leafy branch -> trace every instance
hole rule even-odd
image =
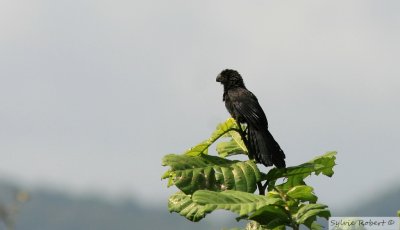
[[[168,207],[170,212],[175,212],[194,222],[200,221],[209,213],[219,209],[227,210],[237,214],[237,220],[249,220],[246,229],[256,230],[269,229],[285,229],[285,225],[298,230],[301,224],[311,229],[322,229],[316,221],[317,217],[330,218],[330,212],[327,205],[317,203],[318,199],[312,187],[306,184],[305,179],[311,175],[324,175],[330,177],[334,174],[333,167],[335,166],[336,152],[329,152],[297,166],[288,167],[284,169],[273,168],[266,173],[262,173],[252,159],[245,161],[231,160],[226,158],[239,154],[249,155],[246,146],[246,140],[242,127],[237,124],[234,119],[230,118],[225,122],[217,126],[211,137],[186,151],[182,154],[170,154],[165,156],[162,161],[162,165],[170,167],[161,178],[168,179],[168,187],[175,186],[181,191],[172,195],[169,199]],[[209,155],[209,147],[221,138],[225,139],[216,145],[217,156]],[[258,187],[259,195],[254,194]]]

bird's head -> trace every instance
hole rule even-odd
[[[217,76],[216,81],[221,83],[225,87],[229,88],[236,87],[244,87],[244,83],[242,78],[240,74],[235,70],[229,69],[225,69]]]

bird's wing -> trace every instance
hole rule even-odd
[[[243,118],[247,123],[255,128],[264,128],[268,127],[268,123],[265,114],[258,101],[255,95],[246,89],[240,87],[239,89],[228,91],[228,95],[231,101],[236,114]]]

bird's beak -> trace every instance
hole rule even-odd
[[[218,75],[216,79],[216,82],[221,82],[222,81],[221,76],[222,75]]]

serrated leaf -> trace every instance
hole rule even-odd
[[[204,218],[207,213],[206,209],[204,206],[197,204],[193,202],[190,195],[187,195],[181,192],[179,192],[169,197],[168,206],[170,212],[174,212],[178,213],[186,218],[191,221],[196,222]]]
[[[230,139],[227,141],[218,143],[216,149],[219,155],[219,156],[224,157],[241,154],[243,154],[247,155],[248,151],[245,145],[239,132],[235,131],[229,131],[223,136]]]
[[[296,186],[306,185],[306,183],[304,181],[305,177],[302,175],[295,175],[287,178],[286,182],[277,186],[276,187],[283,191],[287,191]]]
[[[288,196],[292,198],[304,201],[309,201],[313,203],[315,203],[316,202],[318,198],[313,194],[313,188],[309,186],[303,185],[299,185],[301,186],[296,186],[291,188],[287,193]]]
[[[197,156],[201,154],[208,154],[208,148],[212,145],[214,141],[206,140],[205,140],[193,147],[192,147],[183,153],[190,156]]]
[[[192,197],[193,201],[198,204],[203,205],[209,210],[222,209],[231,211],[235,213],[239,214],[239,216],[244,216],[249,214],[264,206],[271,204],[276,204],[282,202],[282,199],[270,198],[264,196],[238,191],[233,191],[229,190],[221,192],[217,192],[204,190],[199,190],[194,193]]]
[[[335,166],[336,152],[327,152],[326,154],[319,156],[308,162],[297,166],[291,167],[287,167],[286,169],[274,168],[269,171],[266,178],[270,181],[285,177],[288,177],[298,175],[304,175],[308,176],[312,173],[318,174],[322,173],[327,176],[331,177],[333,174],[333,167]]]
[[[228,118],[225,122],[218,125],[216,129],[212,134],[210,138],[206,140],[191,148],[183,153],[186,155],[193,156],[197,156],[201,154],[207,154],[208,152],[208,148],[217,140],[222,136],[231,131],[238,130],[239,128],[238,124],[236,122],[233,118]]]
[[[323,217],[327,219],[330,218],[327,216],[330,216],[330,211],[325,209],[324,210],[318,209],[314,209],[309,211],[298,220],[298,223],[302,224],[310,218],[316,219],[317,216]]]
[[[267,229],[273,229],[280,226],[285,225],[289,225],[290,223],[290,218],[284,208],[280,206],[274,205],[267,205],[259,209],[250,216],[249,219],[256,221],[262,225],[267,227]]]
[[[198,156],[193,157],[186,155],[177,155],[171,154],[164,157],[162,163],[165,166],[169,166],[172,168],[164,174],[163,179],[169,178],[169,185],[175,185],[186,194],[191,194],[197,190],[205,189],[215,191],[234,190],[252,193],[257,189],[257,182],[261,181],[261,175],[255,163],[251,160],[242,162],[225,159],[216,156],[206,155],[203,154]]]
[[[304,204],[298,211],[295,216],[296,222],[300,224],[304,224],[310,217],[311,219],[311,220],[315,221],[317,216],[327,219],[330,217],[330,212],[327,208],[328,206],[321,204]]]
[[[282,169],[274,168],[269,171],[265,177],[269,181],[269,185],[272,187],[274,186],[277,179],[282,178],[289,178],[282,188],[287,189],[297,185],[305,185],[303,180],[307,177],[313,173],[318,176],[321,173],[329,177],[333,176],[333,167],[335,166],[336,152],[327,152],[325,155],[319,156],[308,162],[298,166],[290,167],[285,168],[287,169]]]
[[[222,142],[218,143],[216,149],[219,155],[220,156],[224,158],[235,155],[243,154],[247,154],[247,152],[243,151],[243,149],[232,139],[226,142]]]

